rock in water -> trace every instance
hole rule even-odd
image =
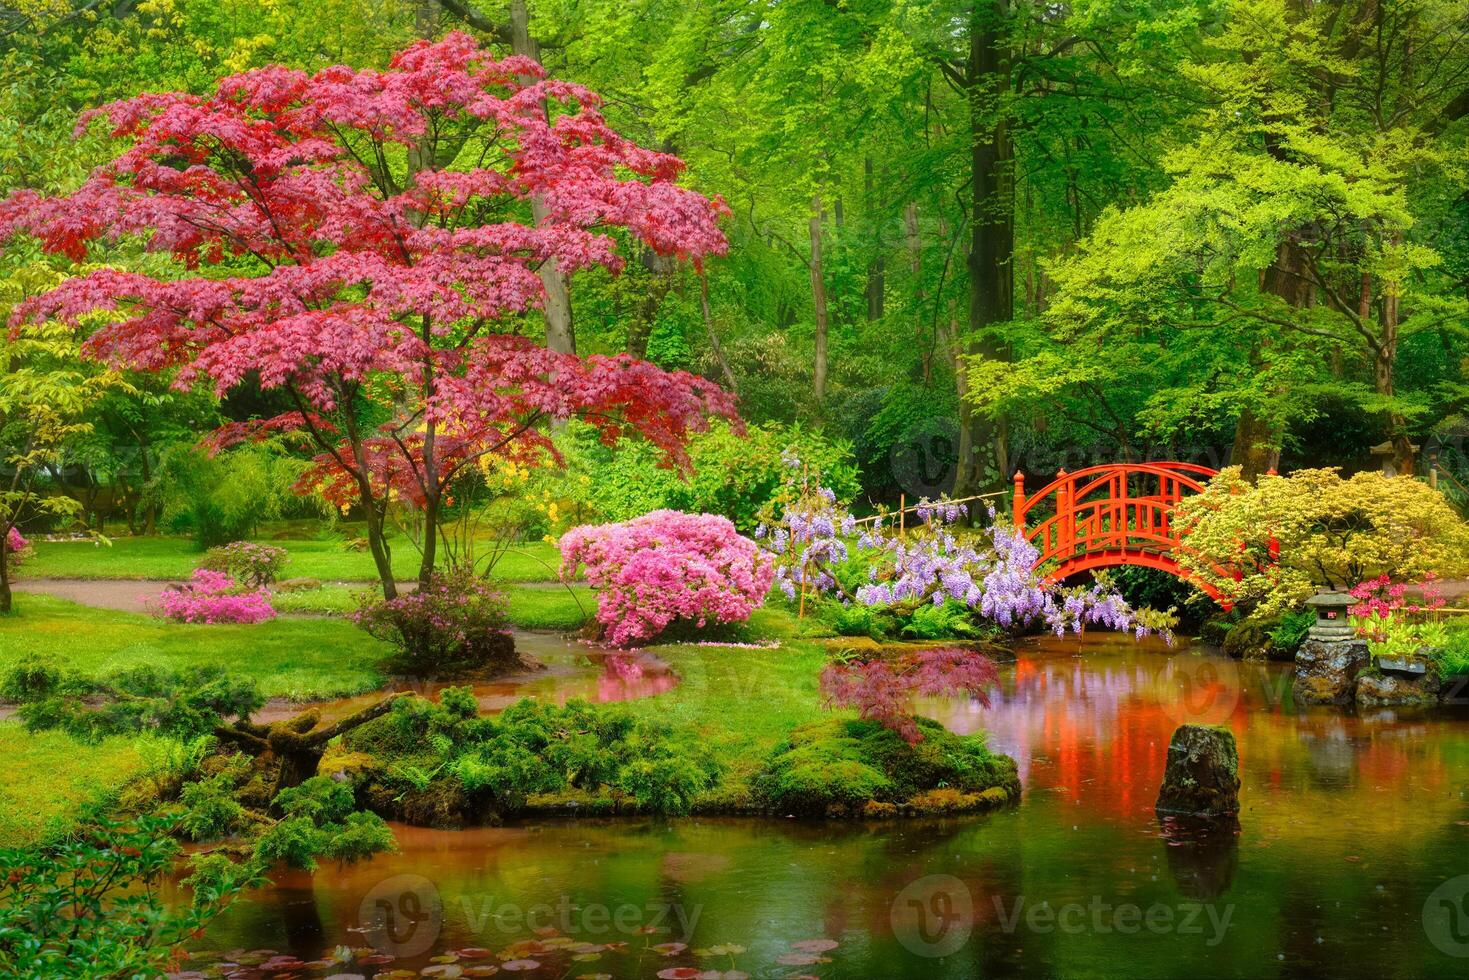
[[[1239,810],[1238,792],[1240,784],[1236,743],[1231,731],[1225,727],[1185,724],[1176,729],[1170,740],[1164,777],[1155,808],[1159,815],[1194,815],[1210,817],[1234,816]]]
[[[1303,643],[1296,654],[1296,674],[1292,689],[1295,701],[1304,704],[1350,704],[1354,699],[1357,676],[1368,664],[1370,658],[1365,640],[1321,640],[1312,638]]]
[[[1420,675],[1410,676],[1379,669],[1367,669],[1358,675],[1356,689],[1356,702],[1363,706],[1430,706],[1438,704],[1442,682],[1436,669],[1431,667]]]

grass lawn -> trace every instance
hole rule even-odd
[[[575,631],[595,615],[596,603],[594,591],[586,585],[575,585],[570,588],[516,587],[512,583],[506,590],[508,618],[512,625],[522,629]],[[357,597],[369,586],[329,584],[319,589],[276,594],[272,599],[273,606],[280,612],[344,615],[357,607]]]
[[[62,665],[90,675],[142,664],[176,667],[206,664],[224,665],[255,678],[266,695],[299,699],[359,693],[379,687],[385,679],[377,666],[387,648],[342,619],[278,619],[256,625],[191,625],[166,622],[144,615],[93,608],[46,596],[29,595],[12,616],[0,617],[0,672],[33,653],[43,655]]]
[[[65,830],[82,806],[110,798],[144,768],[147,750],[152,740],[114,737],[95,745],[84,744],[61,732],[29,733],[16,721],[0,721],[0,754],[6,761],[6,778],[0,782],[0,847],[23,845]]]
[[[649,649],[672,667],[682,680],[672,691],[650,698],[627,702],[628,709],[660,725],[687,725],[701,732],[712,749],[730,768],[722,782],[722,797],[737,802],[747,794],[748,780],[775,746],[795,727],[827,716],[818,685],[819,674],[828,657],[823,646],[811,641],[783,642],[779,647],[758,649],[711,646],[660,646]]]
[[[187,579],[202,555],[191,539],[180,537],[113,537],[110,545],[87,542],[35,542],[35,552],[22,567],[22,575],[32,578],[132,579]],[[342,537],[275,539],[264,537],[256,540],[287,549],[290,559],[281,577],[308,577],[328,581],[373,581],[377,577],[370,553],[348,550]],[[528,542],[505,554],[493,570],[496,576],[508,581],[555,581],[559,555],[555,547],[547,542]],[[406,539],[394,540],[393,559],[395,573],[404,580],[417,577],[418,555]]]

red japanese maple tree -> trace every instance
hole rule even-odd
[[[271,432],[302,432],[320,452],[303,487],[361,507],[386,597],[396,594],[384,524],[390,498],[420,507],[427,528],[436,528],[453,485],[490,453],[528,460],[550,447],[545,424],[578,415],[596,424],[607,441],[638,431],[680,464],[687,435],[714,414],[735,418],[732,398],[711,382],[624,356],[581,358],[548,350],[512,329],[543,297],[538,265],[552,260],[567,274],[593,265],[618,269],[615,228],[663,254],[694,260],[723,252],[722,203],[677,185],[679,159],[640,147],[609,128],[591,91],[549,78],[528,58],[493,59],[465,34],[399,52],[385,71],[333,67],[314,74],[274,66],[225,78],[213,95],[148,94],[110,104],[84,116],[104,115],[128,147],[71,194],[49,198],[24,190],[0,203],[0,242],[28,233],[47,250],[81,260],[92,243],[134,239],[179,261],[177,279],[106,268],[76,278],[18,308],[13,322],[78,321],[87,313],[110,311],[109,322],[87,338],[86,353],[108,364],[151,371],[177,370],[177,385],[210,384],[221,394],[248,379],[286,394],[289,412],[223,428],[211,438],[216,447]],[[424,534],[421,580],[427,581],[435,565],[435,533]],[[530,221],[533,194],[545,208],[542,221]]]

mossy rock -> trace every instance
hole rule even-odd
[[[1274,624],[1246,620],[1235,624],[1225,634],[1222,646],[1223,652],[1232,659],[1247,660],[1263,660],[1272,659],[1274,644],[1269,632]]]
[[[775,750],[752,781],[753,796],[760,807],[774,812],[816,816],[889,816],[942,809],[975,809],[994,804],[996,795],[976,799],[988,790],[999,790],[1005,801],[1019,796],[1019,784],[1013,759],[988,752],[981,736],[958,736],[929,719],[917,719],[922,740],[912,745],[893,731],[874,721],[829,719],[799,727]],[[934,797],[927,794],[948,790],[951,794]]]

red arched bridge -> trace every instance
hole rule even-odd
[[[1172,525],[1172,510],[1182,497],[1200,492],[1217,471],[1201,465],[1178,462],[1102,464],[1067,473],[1063,468],[1049,484],[1027,496],[1022,472],[1014,474],[1014,523],[1039,550],[1041,564],[1055,563],[1046,580],[1056,583],[1076,573],[1126,565],[1159,569],[1188,581],[1189,575],[1175,557],[1183,538]],[[1202,591],[1219,601],[1217,590],[1196,581]]]

